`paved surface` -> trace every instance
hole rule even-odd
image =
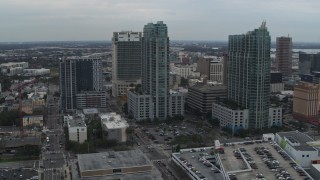
[[[271,171],[263,161],[261,157],[255,152],[254,148],[257,147],[263,147],[267,148],[272,155],[279,163],[280,167],[286,170],[290,175],[293,179],[303,179],[291,166],[289,163],[293,161],[289,160],[285,160],[274,148],[270,143],[266,142],[266,143],[246,145],[242,144],[237,144],[233,146],[224,147],[225,151],[225,154],[221,156],[225,160],[221,160],[227,172],[229,171],[242,170],[246,167],[243,160],[241,159],[236,159],[234,156],[233,151],[241,147],[245,148],[248,154],[252,157],[256,164],[258,168],[259,169],[253,169],[249,172],[245,172],[235,173],[237,178],[240,179],[252,179],[256,178],[256,174],[260,174],[259,173],[263,174],[266,179],[276,179],[275,175],[279,173],[280,172],[275,171]]]
[[[62,128],[62,124],[58,109],[58,102],[53,100],[52,96],[55,91],[49,91],[48,100],[48,118],[46,122],[46,127],[50,130],[46,132],[46,137],[49,137],[49,142],[45,141],[42,148],[44,149],[42,153],[39,165],[40,165],[40,171],[43,172],[44,180],[57,180],[64,179],[64,166],[66,163],[65,155],[64,151],[64,147],[60,145],[60,142],[64,140],[63,132]]]

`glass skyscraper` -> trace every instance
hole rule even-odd
[[[142,89],[145,94],[150,94],[152,98],[154,105],[154,115],[156,118],[163,119],[167,118],[168,112],[169,80],[169,40],[167,26],[161,20],[155,24],[149,23],[144,26],[142,42]]]
[[[230,35],[228,45],[227,79],[228,91],[228,99],[240,106],[246,109],[249,109],[249,117],[248,122],[249,128],[259,128],[268,127],[268,121],[270,102],[269,95],[270,97],[270,68],[271,64],[270,55],[271,38],[267,29],[265,21],[263,22],[260,28],[254,30],[241,35]]]

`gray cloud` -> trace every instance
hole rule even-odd
[[[309,0],[307,1],[297,0],[188,0],[105,0],[4,0],[0,2],[0,41],[34,41],[57,40],[110,40],[113,31],[129,30],[142,31],[143,25],[147,23],[162,20],[168,25],[170,38],[181,40],[227,40],[229,34],[237,34],[244,33],[259,26],[262,20],[266,20],[270,32],[273,40],[278,36],[290,34],[294,41],[315,42],[320,42],[320,35],[318,31],[320,27],[320,1],[316,0]]]

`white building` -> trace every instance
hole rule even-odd
[[[40,68],[42,69],[23,69],[23,72],[25,76],[39,76],[46,75],[50,74],[50,69]]]
[[[152,100],[151,95],[138,94],[138,93],[132,91],[128,91],[128,111],[133,117],[135,119],[138,121],[149,119],[153,120],[154,118],[154,104]],[[169,109],[168,110],[168,115],[172,117],[178,115],[184,115],[184,94],[180,92],[172,90],[170,90],[170,94],[168,100]]]
[[[182,115],[183,117],[184,113],[184,96],[183,94],[177,91],[171,90],[170,89],[169,104],[169,115],[172,117],[178,115]]]
[[[212,106],[212,117],[218,119],[220,123],[220,128],[222,128],[226,127],[231,129],[233,134],[237,132],[240,129],[248,129],[249,110],[247,109],[242,109],[236,106],[228,105],[221,102],[214,102]]]
[[[126,142],[127,140],[127,135],[126,130],[129,126],[129,125],[125,119],[121,117],[121,115],[114,113],[105,113],[99,115],[101,122],[102,128],[106,135],[105,136],[106,139],[111,140],[115,140],[119,142]]]
[[[28,68],[28,63],[26,62],[10,62],[8,63],[4,63],[0,64],[1,73],[4,75],[8,76],[12,76],[17,75],[23,73],[23,69]]]
[[[224,64],[222,58],[218,57],[214,57],[216,58],[212,58],[214,59],[210,61],[209,78],[212,81],[223,82],[224,78]]]
[[[133,117],[135,119],[138,121],[144,120],[147,119],[153,119],[154,117],[153,104],[152,100],[151,95],[146,95],[140,94],[130,91],[128,91],[128,111]]]
[[[69,140],[72,141],[79,142],[77,143],[82,143],[86,141],[87,139],[87,127],[85,121],[85,115],[80,113],[73,116],[67,115],[68,116],[64,116],[64,124],[67,128],[68,127],[69,136]]]
[[[186,79],[192,74],[193,67],[188,65],[173,65],[175,66],[170,66],[172,67],[171,71],[180,76]]]
[[[309,144],[310,142],[314,142],[314,140],[309,136],[308,135],[298,131],[291,131],[289,132],[280,132],[276,133],[275,138],[276,143],[290,155],[295,161],[297,163],[302,167],[305,168],[310,168],[312,163],[311,164],[312,160],[316,160],[319,158],[318,153],[319,155],[319,151],[310,145]]]
[[[270,107],[269,110],[269,116],[268,127],[277,126],[282,126],[282,108],[280,107]]]

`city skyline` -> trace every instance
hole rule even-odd
[[[70,41],[103,40],[111,40],[113,33],[122,30],[141,31],[141,27],[148,22],[163,21],[170,27],[170,31],[169,35],[172,40],[206,40],[227,41],[228,35],[240,32],[244,32],[248,29],[252,29],[257,26],[264,20],[266,20],[271,34],[272,41],[275,41],[276,37],[290,35],[294,42],[320,42],[320,35],[316,32],[320,25],[314,21],[315,17],[319,17],[320,2],[313,0],[306,2],[302,2],[298,0],[266,1],[259,0],[257,1],[250,0],[224,1],[219,0],[198,2],[194,0],[159,1],[151,1],[141,0],[133,2],[131,1],[106,1],[98,0],[86,1],[82,0],[56,1],[44,0],[40,2],[35,0],[21,1],[23,0],[14,0],[8,1],[0,2],[2,28],[0,32],[0,42],[48,41]]]

